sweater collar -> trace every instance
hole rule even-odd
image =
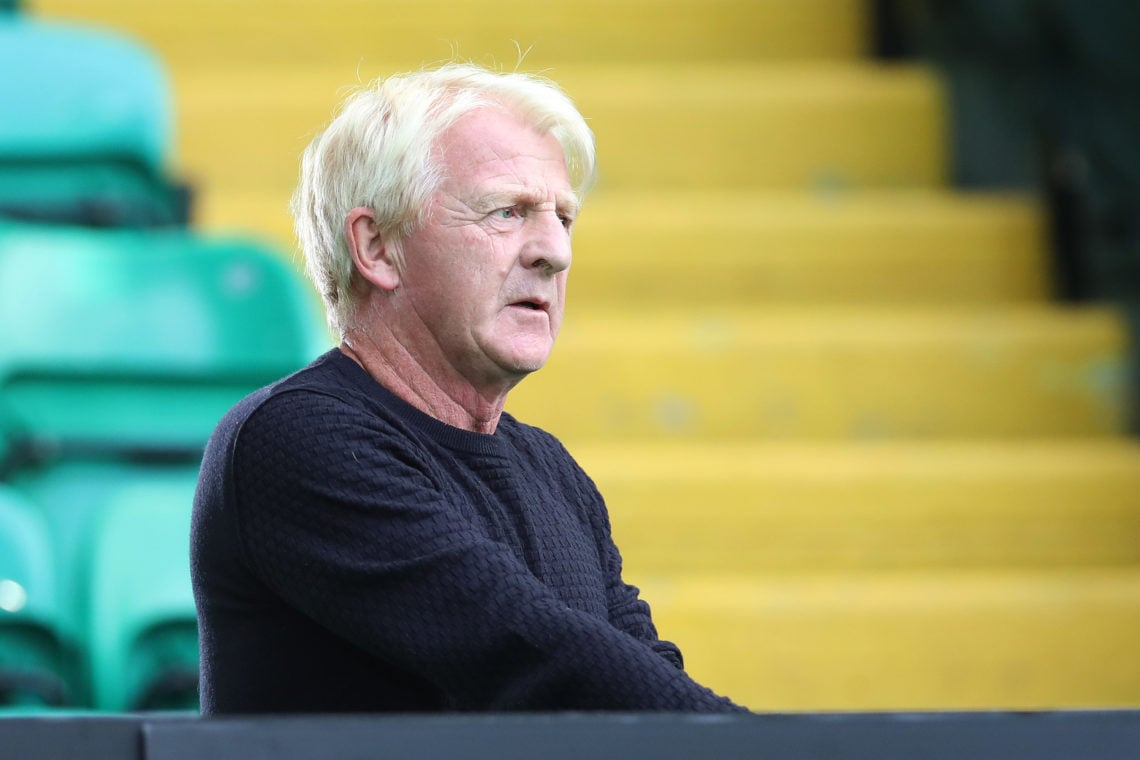
[[[403,400],[377,381],[355,361],[335,347],[325,355],[325,359],[338,369],[356,387],[394,413],[410,426],[448,449],[473,453],[491,455],[503,455],[507,440],[504,429],[515,422],[505,411],[494,434],[479,433],[455,427],[433,417]]]

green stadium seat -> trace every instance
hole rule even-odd
[[[74,696],[69,665],[71,661],[57,632],[57,599],[53,553],[44,521],[33,505],[7,488],[0,488],[0,712],[45,708],[67,705]]]
[[[89,704],[91,697],[90,666],[91,576],[93,559],[96,555],[98,530],[104,515],[121,500],[121,495],[142,483],[171,480],[183,480],[196,474],[197,460],[180,463],[143,463],[70,455],[52,461],[42,460],[36,465],[22,468],[13,474],[7,485],[33,504],[45,524],[54,555],[54,571],[57,600],[56,630],[66,649],[77,654],[75,683],[78,703]]]
[[[0,13],[0,101],[16,118],[0,119],[0,217],[99,226],[146,226],[186,224],[190,212],[187,190],[166,178],[164,166],[171,153],[172,111],[168,81],[156,57],[125,37],[95,29],[40,22],[21,15]]]
[[[109,711],[197,709],[198,648],[196,615],[190,580],[189,557],[190,514],[196,479],[194,468],[157,477],[143,476],[125,485],[106,506],[95,525],[89,592],[91,611],[89,656],[95,708]]]
[[[179,607],[181,616],[173,621],[150,609],[107,616],[108,597],[127,582],[108,568],[108,560],[107,545],[102,528],[114,524],[122,509],[154,509],[136,524],[188,514],[202,449],[219,418],[245,394],[304,365],[330,345],[314,296],[294,270],[274,251],[250,240],[205,238],[184,230],[95,229],[2,222],[0,226],[0,324],[5,325],[5,339],[0,345],[0,480],[36,506],[54,548],[59,635],[66,649],[82,653],[86,663],[78,680],[79,702],[135,706],[185,706],[196,674],[196,631],[192,607]],[[155,600],[141,589],[164,582],[162,573],[142,566],[131,599],[141,605]],[[99,633],[98,620],[135,620],[130,647],[111,634]],[[166,554],[188,578],[185,525],[178,536],[182,552]],[[121,662],[127,673],[119,686],[106,686],[108,662]],[[147,546],[157,546],[164,533],[157,526],[138,534]],[[92,578],[110,578],[114,589],[91,589]],[[123,652],[121,660],[106,659],[95,651]],[[173,650],[180,667],[167,668]]]
[[[6,325],[6,339],[0,347],[0,441],[0,476],[34,464],[40,458],[78,457],[195,460],[217,421],[232,404],[255,388],[301,367],[330,345],[313,296],[293,270],[273,251],[248,240],[203,238],[181,229],[157,231],[111,230],[0,224],[0,324]]]

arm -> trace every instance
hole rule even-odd
[[[250,564],[278,595],[337,634],[373,654],[432,682],[449,695],[455,709],[597,709],[730,710],[736,706],[692,681],[634,637],[597,618],[567,607],[503,546],[486,538],[471,521],[443,499],[430,473],[402,438],[365,418],[354,407],[329,397],[303,393],[304,411],[298,414],[296,395],[272,399],[245,424],[234,457],[244,547]]]
[[[607,595],[610,621],[616,628],[645,643],[677,669],[683,669],[683,656],[678,647],[672,642],[659,639],[657,630],[652,618],[649,605],[641,599],[639,589],[624,582],[622,557],[612,537],[611,524],[603,498],[594,485],[583,473],[593,497],[592,502],[595,506],[591,519],[599,546],[599,552],[607,572]]]

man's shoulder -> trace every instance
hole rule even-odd
[[[304,426],[310,419],[331,413],[350,414],[353,409],[363,410],[364,404],[361,395],[338,366],[337,352],[331,350],[303,368],[245,396],[226,413],[217,425],[214,437],[233,438],[250,425],[261,428],[282,426],[287,423]]]
[[[551,432],[539,427],[522,422],[504,411],[500,424],[503,435],[509,440],[512,449],[525,460],[528,467],[538,468],[552,472],[559,472],[572,477],[576,480],[589,480],[584,471],[561,440]]]
[[[569,456],[562,442],[552,433],[542,428],[523,422],[505,410],[501,416],[499,426],[500,434],[516,444],[524,444],[561,453]]]

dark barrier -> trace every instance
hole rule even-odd
[[[78,760],[84,758],[115,760],[139,760],[141,748],[140,736],[144,719],[137,716],[121,715],[97,715],[45,714],[45,717],[0,717],[0,760]]]
[[[174,715],[85,715],[0,718],[0,759],[5,760],[294,760],[317,758],[348,760],[387,758],[506,760],[521,758],[614,760],[716,758],[764,758],[768,760],[812,760],[816,758],[959,760],[1134,760],[1140,757],[1140,711],[1066,711],[1062,712],[817,714],[729,716],[599,714],[440,716],[279,717],[240,719],[204,719]]]

